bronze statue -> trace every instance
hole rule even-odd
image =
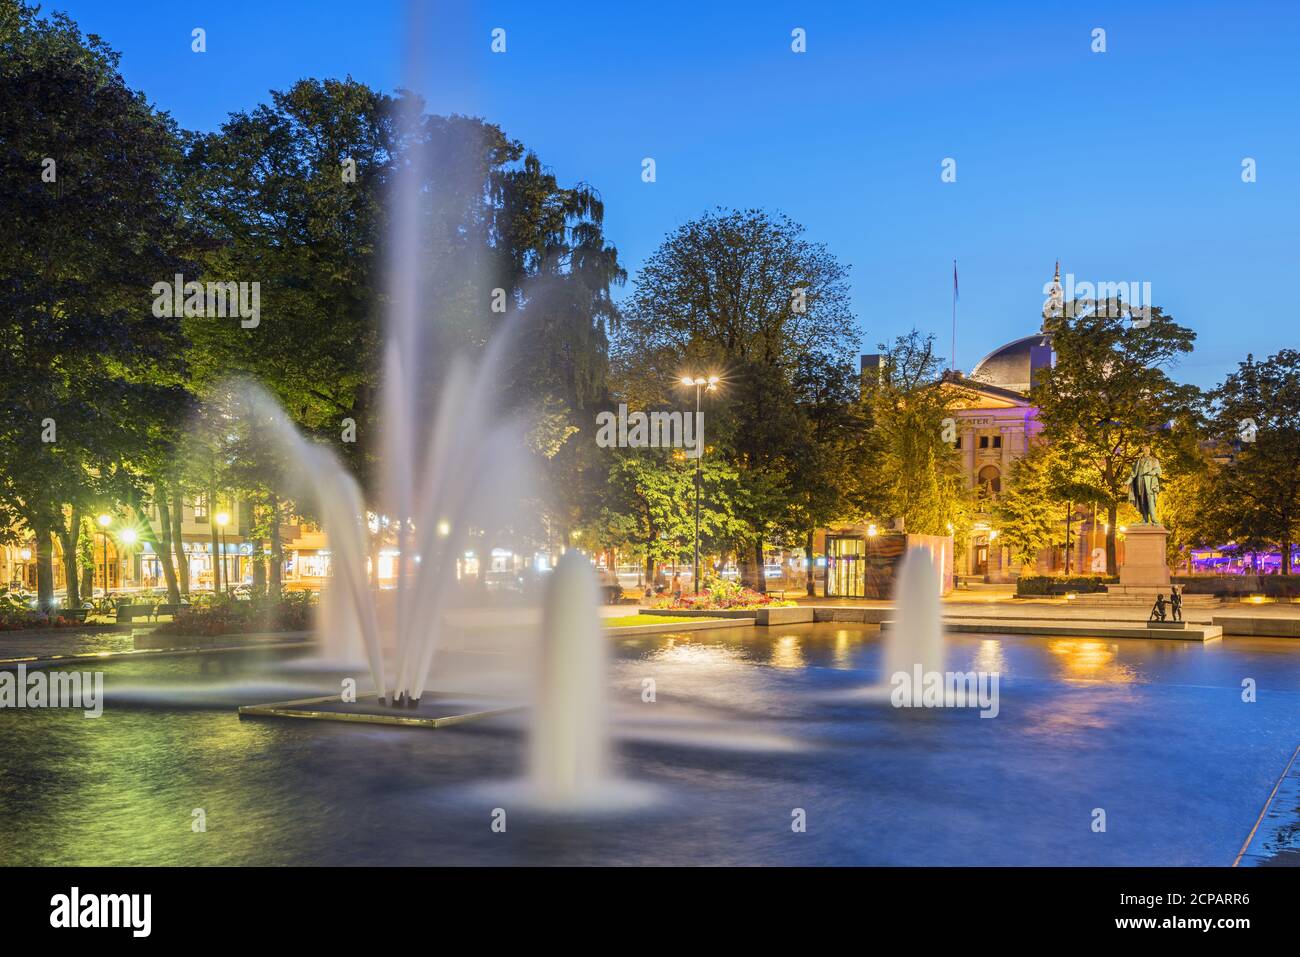
[[[1135,462],[1129,481],[1128,497],[1130,502],[1137,508],[1143,524],[1159,524],[1158,501],[1162,473],[1159,461],[1150,454],[1150,445],[1144,445],[1141,454]]]

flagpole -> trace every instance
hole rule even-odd
[[[952,304],[952,349],[951,372],[956,372],[955,350],[956,330],[956,310],[958,291],[957,266],[957,262],[954,258],[953,262],[954,272],[954,278]]]

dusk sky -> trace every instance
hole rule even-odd
[[[1296,342],[1288,292],[1297,279],[1300,139],[1297,127],[1300,4],[1249,1],[1218,12],[1201,3],[1053,3],[657,3],[569,3],[550,11],[534,3],[435,4],[427,41],[437,77],[425,92],[433,111],[481,115],[533,149],[563,183],[590,182],[606,199],[606,231],[632,274],[668,231],[716,204],[783,210],[847,264],[866,351],[913,326],[936,334],[945,355],[950,348],[952,260],[960,262],[957,364],[967,372],[988,350],[1035,330],[1055,259],[1079,281],[1149,281],[1154,302],[1198,333],[1197,351],[1175,374],[1209,387],[1248,352],[1263,356]],[[64,11],[120,52],[126,81],[189,129],[214,130],[231,111],[251,109],[302,77],[352,77],[388,91],[399,83],[406,13],[400,0],[316,0],[310,3],[57,0],[44,9]],[[192,28],[207,30],[207,53],[190,52]],[[490,52],[491,30],[506,29],[507,53]],[[807,53],[791,52],[791,30],[807,30]],[[957,160],[957,182],[940,182],[942,160]],[[641,182],[642,158],[657,162],[657,183]],[[1257,161],[1257,183],[1242,183],[1244,158]],[[1092,53],[1093,28],[1105,29],[1106,53]]]

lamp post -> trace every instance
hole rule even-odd
[[[101,529],[101,534],[103,538],[103,546],[102,550],[103,556],[104,597],[107,598],[109,590],[108,540],[108,528],[111,523],[112,519],[110,515],[106,513],[101,513],[97,518],[97,522]]]
[[[215,521],[220,531],[220,549],[221,577],[223,578],[227,595],[231,594],[229,576],[226,561],[227,549],[226,545],[225,528],[231,518],[227,512],[222,511],[215,514]]]
[[[714,391],[720,381],[717,375],[697,376],[684,376],[681,380],[681,385],[694,386],[696,401],[696,440],[698,444],[698,453],[696,457],[694,527],[694,551],[693,584],[694,594],[698,596],[700,589],[700,502],[702,482],[702,459],[704,452],[704,445],[701,412],[701,390]]]
[[[119,541],[128,547],[124,550],[123,569],[121,579],[124,585],[128,578],[128,567],[127,562],[131,561],[129,556],[131,549],[138,537],[135,528],[128,526],[121,530],[119,534]]]

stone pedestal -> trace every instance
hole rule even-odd
[[[1166,558],[1167,530],[1161,525],[1130,525],[1125,534],[1125,559],[1119,570],[1120,584],[1107,586],[1107,600],[1145,604],[1154,603],[1156,596],[1162,594],[1168,599],[1171,588],[1171,580]]]
[[[1125,534],[1125,559],[1119,570],[1120,585],[1126,587],[1140,587],[1163,588],[1167,594],[1171,581],[1166,556],[1167,532],[1163,525],[1130,525]]]

